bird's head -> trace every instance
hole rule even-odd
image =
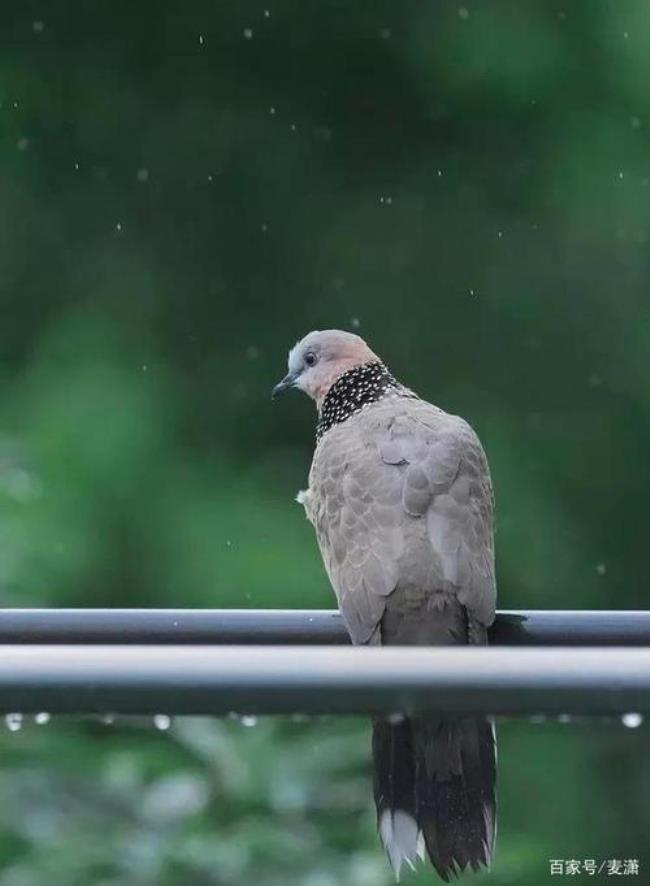
[[[341,375],[354,368],[380,359],[369,347],[363,339],[355,334],[339,330],[311,331],[290,350],[288,360],[288,374],[272,389],[274,397],[292,388],[298,388],[308,394],[314,400],[319,408],[331,387]]]

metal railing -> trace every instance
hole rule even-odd
[[[0,643],[37,643],[92,644],[96,643],[181,644],[325,644],[350,644],[340,613],[334,610],[268,610],[135,609],[0,609]],[[499,611],[490,632],[490,645],[650,646],[650,611],[571,611],[528,610],[524,611]]]
[[[350,647],[339,614],[327,611],[181,610],[5,610],[0,612],[0,712],[165,714],[408,713],[431,711],[506,714],[617,714],[650,710],[650,612],[499,612],[488,647]]]

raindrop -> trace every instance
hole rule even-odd
[[[208,181],[211,182],[212,182],[213,178],[212,174],[209,174],[208,177]]]
[[[606,575],[607,571],[607,568],[605,563],[600,563],[596,565],[596,570],[598,574],[598,575],[602,576]]]
[[[273,106],[272,105],[269,109],[270,116],[271,115],[275,115],[276,113],[276,108]]]
[[[122,227],[121,223],[118,222],[116,225],[116,229],[119,233],[122,229]]]
[[[475,295],[475,290],[472,288],[469,289],[469,294],[473,296]]]
[[[391,29],[387,28],[382,28],[380,31],[380,37],[384,40],[388,40],[392,37],[392,33]]]
[[[25,137],[18,138],[16,145],[17,149],[22,152],[26,151],[28,148],[30,143],[29,139]]]
[[[40,712],[35,715],[34,720],[37,725],[45,725],[50,722],[51,716],[48,712]]]
[[[204,43],[204,39],[203,35],[199,35],[199,41],[200,45],[203,45]]]
[[[35,33],[43,33],[45,26],[43,20],[37,20],[32,23],[32,28]]]
[[[75,162],[74,167],[74,168],[77,172],[79,169],[79,163],[77,162]]]
[[[637,116],[632,116],[630,122],[631,126],[635,129],[639,129],[641,126],[641,119]]]
[[[23,719],[23,715],[20,713],[8,713],[5,717],[5,722],[7,727],[11,732],[15,732],[19,731],[22,727]]]
[[[618,176],[619,180],[622,180],[624,177],[624,173],[621,171],[619,171]]]
[[[264,17],[268,19],[268,17],[269,19],[271,14],[270,12],[267,8],[265,11],[264,9]]]
[[[246,359],[250,361],[258,360],[259,356],[259,349],[255,346],[249,346],[246,350]]]
[[[251,28],[245,28],[243,32],[244,37],[248,40],[252,39],[253,35],[253,29]]]
[[[136,177],[138,182],[144,182],[148,181],[149,177],[149,172],[147,168],[141,168],[137,170]]]
[[[142,370],[143,372],[147,372],[148,370],[148,366],[147,364],[143,364],[142,366]]]
[[[572,719],[571,715],[564,713],[566,714],[560,714],[557,718],[558,723],[566,724],[570,723]]]
[[[624,30],[623,35],[624,39],[628,39],[629,37],[629,32],[625,31]]]
[[[458,15],[461,19],[465,21],[469,18],[469,10],[465,7],[460,7],[458,10]]]
[[[622,714],[621,720],[624,726],[628,728],[636,728],[640,726],[643,722],[643,718],[642,714],[633,712]]]
[[[351,324],[352,328],[356,329],[360,328],[360,319],[357,317],[353,317],[351,320]]]
[[[246,727],[253,727],[257,725],[258,719],[255,715],[241,715],[241,721],[242,725]]]
[[[500,230],[498,233],[498,239],[502,239],[503,234]]]
[[[171,725],[171,719],[168,715],[164,714],[156,714],[153,719],[154,724],[155,728],[161,731],[165,731],[169,729]]]
[[[291,129],[294,133],[296,130],[296,124],[294,123],[293,122],[290,126]]]
[[[438,177],[442,177],[442,173],[443,174],[441,169],[438,169],[437,172]]]
[[[266,223],[262,223],[261,228],[262,232],[266,233],[268,230],[268,226]]]

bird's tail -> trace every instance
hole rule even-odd
[[[489,867],[493,856],[496,826],[496,741],[493,722],[485,718],[417,717],[374,721],[373,728],[374,791],[378,818],[378,829],[397,879],[403,862],[413,868],[418,858],[428,856],[433,866],[444,881],[468,868],[477,871],[482,866]]]

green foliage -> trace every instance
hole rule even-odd
[[[313,436],[313,408],[298,397],[272,407],[269,389],[283,373],[286,349],[308,329],[331,326],[359,329],[405,382],[444,408],[465,415],[482,435],[492,465],[497,497],[499,594],[501,607],[644,607],[650,435],[648,272],[650,92],[647,11],[641,0],[493,3],[282,2],[278,5],[192,2],[86,4],[67,0],[47,7],[5,2],[0,13],[0,603],[5,605],[323,607],[333,603],[312,534],[292,496],[305,484]],[[163,734],[142,720],[108,725],[63,721],[0,735],[0,886],[241,883],[361,886],[391,882],[374,831],[365,722],[264,720],[253,729],[228,721],[180,720]],[[648,738],[612,723],[561,725],[506,722],[500,727],[500,843],[493,883],[546,883],[550,857],[638,857],[648,829]]]

